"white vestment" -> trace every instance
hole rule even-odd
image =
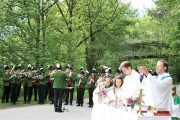
[[[130,75],[125,77],[124,82],[124,84],[122,86],[122,92],[124,99],[127,99],[129,97],[136,97],[140,94],[137,93],[139,93],[140,83],[140,74],[138,73],[134,70],[133,69]]]
[[[158,75],[158,77],[157,78],[153,76],[150,74],[148,74],[146,79],[143,79],[143,87],[146,92],[146,96],[145,103],[146,105],[150,105],[154,107],[158,110],[167,110],[171,112],[172,110],[172,79],[169,74],[170,73],[163,73],[162,75]]]

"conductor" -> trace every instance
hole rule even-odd
[[[65,73],[61,71],[62,68],[60,64],[57,64],[55,69],[50,76],[53,78],[54,78],[54,82],[53,86],[54,90],[54,106],[55,112],[61,113],[65,111],[62,110],[62,99],[65,87],[66,87],[66,79],[70,78],[65,74]],[[71,76],[71,72],[69,75]]]

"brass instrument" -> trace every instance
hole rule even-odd
[[[50,76],[54,74],[54,73],[58,71],[54,70],[51,72],[49,72],[49,74]]]
[[[110,68],[108,67],[103,65],[99,65],[103,68],[102,69],[106,70]]]
[[[84,72],[85,70],[85,74],[88,74],[90,72],[85,69]]]
[[[13,77],[17,77],[17,73],[15,73],[9,78],[12,79]]]
[[[81,83],[82,83],[82,78],[84,77],[80,77],[80,79],[77,85],[79,88]]]
[[[94,84],[94,82],[95,76],[93,75],[92,74],[89,78],[89,80],[88,84],[91,85],[93,81]]]
[[[27,76],[27,73],[29,72],[24,72],[24,70],[21,70],[18,74]]]
[[[13,66],[10,72],[10,74],[13,74],[11,73],[15,71],[14,70],[15,66]]]
[[[27,76],[29,77],[33,75],[33,73],[31,72],[27,72]]]

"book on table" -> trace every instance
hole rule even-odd
[[[168,112],[170,111],[164,111],[163,109],[163,111],[149,110],[147,111],[142,111],[142,113],[146,116],[170,116],[172,115]]]

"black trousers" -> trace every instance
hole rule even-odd
[[[79,87],[76,87],[77,99],[76,103],[77,102],[78,104],[79,92]]]
[[[44,104],[44,95],[45,85],[40,84],[39,86],[38,84],[38,91],[39,103]]]
[[[69,97],[70,94],[70,104],[72,104],[74,91],[74,88],[70,89],[66,89],[66,97],[65,102],[68,103]]]
[[[46,101],[47,97],[48,95],[48,99],[51,100],[51,91],[52,87],[51,86],[51,82],[47,82],[49,83],[46,83],[45,88],[45,98],[44,98]]]
[[[32,87],[34,95],[34,100],[37,100],[37,90],[38,88],[36,84],[33,84],[33,87]]]
[[[10,84],[11,98],[11,103],[15,103],[14,104],[16,103],[18,88],[18,84],[14,83],[12,83]]]
[[[32,97],[32,87],[27,87],[28,95],[28,102],[30,102]]]
[[[84,94],[84,90],[86,89],[82,88],[78,88],[78,95],[79,93],[78,98],[78,102],[77,100],[78,104],[82,104],[83,106]]]
[[[54,91],[53,84],[51,84],[51,97],[50,95],[51,99],[51,102],[54,103]]]
[[[25,83],[24,88],[24,101],[26,104],[27,98],[28,88],[27,87],[27,83]]]
[[[10,86],[3,86],[3,91],[2,98],[2,102],[4,102],[6,98],[6,103],[7,102],[9,102],[10,88]]]
[[[16,101],[18,100],[20,94],[21,88],[21,82],[20,84],[19,82],[18,86],[17,90],[18,88],[17,92],[17,96]]]
[[[62,98],[64,93],[64,89],[58,88],[54,88],[54,106],[55,110],[61,111],[62,109]],[[58,106],[58,107],[57,108],[57,106]]]
[[[90,87],[92,88],[88,88],[89,100],[89,105],[93,105],[93,94],[94,88]]]

